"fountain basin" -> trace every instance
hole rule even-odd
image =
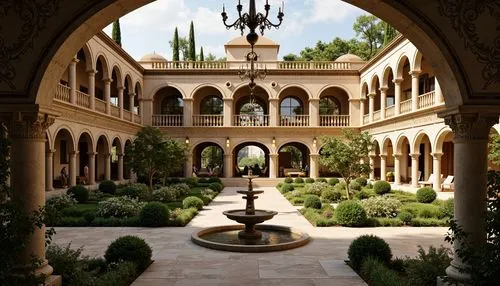
[[[245,229],[245,225],[229,225],[227,226],[220,226],[207,228],[192,234],[191,239],[195,244],[208,248],[218,250],[236,252],[267,252],[288,250],[306,245],[310,241],[310,237],[305,233],[289,227],[273,225],[256,225],[255,229],[262,233],[262,237],[258,239],[246,239],[239,236],[239,232]]]
[[[238,222],[242,224],[252,224],[254,225],[272,219],[277,213],[276,211],[256,210],[255,209],[255,214],[251,215],[247,215],[245,209],[240,209],[242,210],[234,210],[224,211],[223,214],[227,216],[230,219]]]

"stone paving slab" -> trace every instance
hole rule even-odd
[[[284,285],[288,286],[301,285],[325,286],[330,285],[367,285],[343,262],[347,257],[347,250],[353,239],[364,234],[373,234],[384,238],[391,246],[394,256],[416,256],[418,244],[426,248],[430,245],[446,245],[443,238],[448,228],[438,227],[421,228],[405,227],[381,228],[351,228],[337,227],[315,228],[274,188],[261,188],[265,191],[255,202],[257,208],[275,210],[280,213],[267,224],[278,224],[295,227],[311,235],[312,241],[304,247],[281,252],[263,253],[238,253],[217,251],[197,246],[190,241],[191,234],[205,227],[219,225],[234,224],[222,214],[223,210],[244,208],[244,202],[236,191],[242,188],[225,188],[220,195],[185,227],[181,228],[56,228],[57,233],[54,237],[54,243],[64,245],[71,242],[73,247],[85,246],[82,254],[92,256],[103,256],[109,243],[120,236],[133,234],[143,238],[152,246],[154,263],[134,282],[133,286],[153,285],[173,285],[177,286],[192,285]]]

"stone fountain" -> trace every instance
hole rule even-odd
[[[191,238],[194,243],[204,247],[219,250],[239,252],[265,252],[286,250],[302,246],[309,242],[309,235],[289,227],[273,225],[262,225],[261,223],[271,219],[279,213],[275,211],[255,209],[255,200],[259,197],[255,195],[264,193],[264,191],[258,190],[253,190],[253,185],[252,180],[259,176],[253,176],[250,170],[248,175],[244,176],[248,181],[248,189],[245,191],[241,190],[236,192],[244,195],[242,198],[246,200],[246,205],[245,209],[230,210],[222,212],[230,219],[241,224],[239,225],[233,225],[212,227],[193,233]]]

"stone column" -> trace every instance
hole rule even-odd
[[[280,156],[276,153],[271,153],[273,154],[269,154],[269,178],[277,178],[278,172],[278,156]]]
[[[396,185],[400,185],[401,183],[401,177],[400,164],[401,154],[394,154],[394,184]]]
[[[88,75],[88,92],[90,99],[90,108],[91,110],[95,110],[95,77],[96,71],[94,70],[89,70],[87,71]]]
[[[441,105],[444,101],[444,99],[442,91],[438,80],[435,77],[435,105]]]
[[[68,72],[69,77],[70,97],[70,103],[72,104],[76,104],[76,92],[77,88],[76,83],[76,66],[79,61],[77,58],[73,58],[70,63],[69,68],[69,74]]]
[[[89,171],[89,180],[88,184],[90,185],[94,185],[96,184],[95,177],[96,168],[95,167],[95,160],[97,153],[93,152],[88,152],[87,155],[88,153],[89,165],[88,163]]]
[[[318,178],[319,176],[319,154],[310,154],[310,164],[309,177],[312,178]]]
[[[369,179],[373,181],[374,179],[375,181],[375,170],[374,172],[375,159],[376,155],[371,154],[370,156],[369,154],[369,162],[371,169],[369,176]]]
[[[76,181],[77,176],[76,167],[76,157],[78,153],[78,151],[73,151],[71,152],[70,153],[69,172],[69,186],[76,186]]]
[[[123,173],[124,167],[124,158],[123,154],[119,153],[118,155],[117,153],[118,159],[118,181],[123,181],[124,179]]]
[[[53,157],[55,150],[50,149],[52,150],[48,150],[45,154],[46,155],[45,160],[45,177],[46,175],[45,182],[45,189],[47,192],[55,190],[53,188]]]
[[[418,153],[414,154],[410,154],[411,158],[412,158],[411,169],[411,178],[412,186],[414,187],[418,187],[418,181],[419,159],[420,154]]]
[[[104,99],[106,103],[106,109],[105,107],[106,113],[106,114],[110,115],[111,113],[111,87],[112,79],[103,79],[104,85]]]
[[[412,88],[411,92],[412,100],[412,110],[413,112],[417,110],[418,110],[418,106],[419,86],[419,76],[421,72],[420,70],[416,71],[411,71],[409,74],[411,75],[412,81]]]
[[[270,100],[269,98],[269,126],[275,127],[280,125],[279,114],[279,99],[275,98],[271,98]]]
[[[380,171],[380,178],[382,181],[386,181],[386,161],[387,155],[385,154],[381,154],[380,157],[380,164],[381,162]]]
[[[191,178],[193,173],[193,168],[192,170],[193,162],[193,153],[189,153],[186,158],[185,162],[184,173],[185,178]]]
[[[130,117],[130,121],[133,122],[134,122],[135,106],[134,104],[135,100],[134,101],[136,94],[134,93],[129,93],[129,110],[131,114]]]
[[[35,112],[27,112],[10,110],[9,114],[5,113],[5,117],[8,121],[8,132],[11,142],[11,150],[10,179],[12,191],[13,189],[11,200],[20,205],[24,213],[31,215],[45,205],[45,176],[43,171],[45,168],[45,158],[46,130],[54,121],[54,119],[46,115]],[[18,257],[16,262],[21,266],[29,265],[32,261],[33,257],[40,259],[41,263],[35,271],[37,275],[45,275],[50,276],[53,270],[45,258],[45,226],[39,228],[35,228],[31,238],[27,241],[23,253]],[[34,105],[26,108],[33,109]],[[3,108],[7,108],[4,104]]]
[[[124,97],[123,99],[124,91],[124,87],[121,86],[117,88],[118,92],[118,98],[119,114],[119,118],[122,119],[123,119],[124,115],[122,114],[124,114],[123,109],[124,111]]]
[[[372,94],[368,94],[369,100],[369,121],[370,123],[373,122],[374,118],[374,100],[375,94],[371,93]]]
[[[426,142],[425,144],[424,142],[424,154],[422,154],[424,157],[424,179],[427,180],[431,174],[432,170],[431,161],[431,147],[430,142]],[[434,174],[437,179],[439,175],[440,177],[440,170],[438,175],[438,173],[434,173]]]
[[[454,218],[463,231],[468,234],[467,241],[472,247],[484,244],[486,239],[485,232],[486,197],[488,150],[487,146],[490,129],[499,120],[498,109],[492,105],[490,114],[487,109],[483,114],[477,112],[478,108],[471,107],[470,110],[453,111],[439,115],[445,118],[445,123],[451,127],[454,132],[454,173],[455,177],[454,182],[455,186],[454,199],[455,203],[454,214]],[[453,245],[455,250],[455,254],[450,266],[446,270],[447,275],[452,278],[457,280],[466,282],[470,280],[470,275],[461,271],[466,268],[466,263],[462,261],[457,254],[457,250],[461,247],[462,241],[456,241]]]
[[[183,123],[185,127],[190,127],[194,124],[192,124],[193,116],[193,99],[191,98],[186,98],[184,99],[183,118]]]
[[[232,154],[224,154],[224,178],[231,178],[233,173],[233,165]]]
[[[441,191],[441,182],[440,178],[441,170],[441,158],[443,154],[444,153],[432,153],[433,161],[433,171],[435,178],[434,182],[433,183],[433,189],[437,192]]]
[[[138,115],[139,115],[141,120],[141,124],[145,124],[144,121],[144,102],[143,98],[140,97],[138,98],[139,102]]]
[[[380,116],[381,120],[384,120],[386,115],[386,104],[387,92],[388,88],[386,87],[381,87],[380,89],[381,95],[380,100],[381,98],[380,107]]]
[[[359,111],[360,109],[360,122],[359,126],[363,126],[364,124],[365,106],[364,101],[365,103],[365,98],[361,98],[359,102],[360,106]]]
[[[320,119],[319,104],[320,100],[315,98],[313,99],[309,99],[309,115],[310,119],[309,126],[314,127],[320,126]]]
[[[233,118],[233,102],[232,98],[225,98],[223,99],[224,105],[223,112],[224,116],[223,121],[223,126],[227,127],[231,127],[232,126]]]
[[[394,79],[393,82],[395,86],[395,101],[394,112],[395,116],[399,115],[401,111],[401,106],[400,108],[401,102],[401,84],[403,80],[404,79]]]
[[[110,180],[111,178],[111,154],[107,153],[109,154],[104,154],[105,162],[105,180]]]
[[[152,115],[154,114],[153,107],[153,101],[150,99],[144,99],[140,102],[142,103],[141,115],[142,119],[144,125],[148,126],[152,126]]]

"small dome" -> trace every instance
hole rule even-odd
[[[358,56],[353,54],[347,53],[349,54],[345,54],[339,57],[334,61],[338,62],[365,62]]]
[[[166,58],[154,52],[153,53],[147,54],[142,57],[140,61],[141,62],[166,62],[167,60]]]
[[[232,46],[245,46],[245,47],[250,45],[247,41],[246,36],[241,36],[233,39],[226,43],[225,47]],[[254,45],[257,46],[279,46],[277,43],[273,41],[266,37],[262,36],[259,35],[258,42]]]

